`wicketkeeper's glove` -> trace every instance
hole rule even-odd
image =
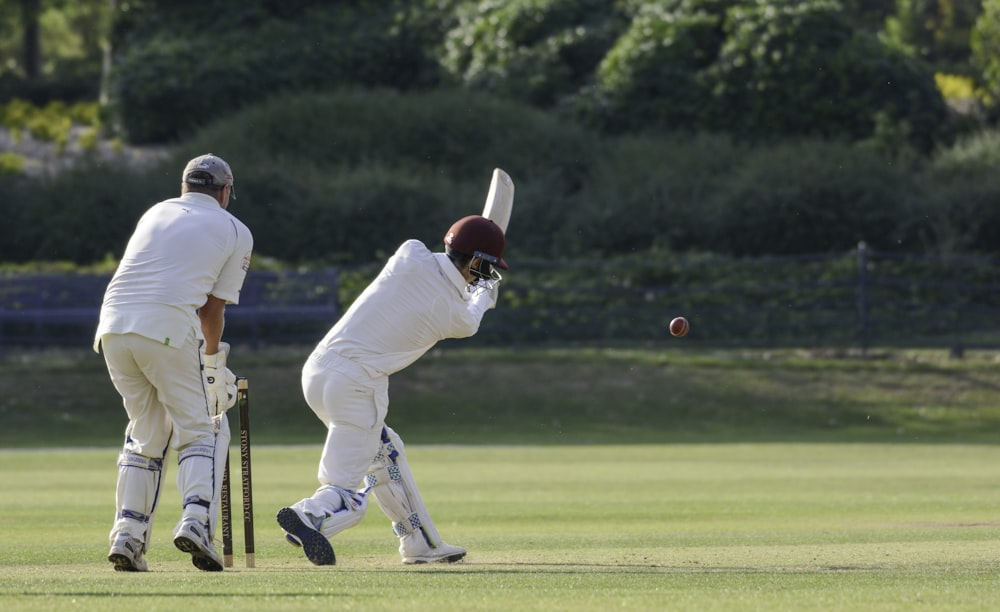
[[[235,405],[237,397],[236,376],[225,366],[230,347],[228,343],[220,342],[218,352],[211,355],[203,354],[205,387],[207,392],[209,409],[214,417],[224,413]]]

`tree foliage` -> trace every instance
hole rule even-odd
[[[107,0],[0,0],[0,103],[15,97],[26,99],[41,104],[54,100],[72,101],[86,99],[96,99],[101,79],[102,59],[110,26],[111,12]]]
[[[903,127],[911,144],[925,153],[948,138],[946,108],[929,72],[909,58],[880,44],[874,36],[855,27],[835,0],[775,0],[758,3],[718,0],[690,0],[644,6],[603,62],[598,73],[598,85],[589,112],[599,124],[612,129],[633,129],[650,125],[670,129],[701,129],[726,132],[754,140],[793,135],[810,135],[858,141],[873,136],[880,121]]]
[[[994,103],[1000,100],[1000,0],[983,0],[983,12],[976,23],[972,33],[972,43],[973,61],[981,72],[983,85],[992,96]]]
[[[895,11],[885,19],[885,34],[895,45],[907,49],[910,54],[926,62],[936,70],[964,74],[969,70],[970,44],[970,32],[982,10],[982,0],[896,0]]]
[[[485,2],[468,3],[459,10],[457,22],[445,35],[441,63],[453,77],[471,89],[484,89],[539,106],[548,107],[575,93],[589,82],[595,68],[626,24],[620,11],[606,0],[489,0]]]
[[[359,0],[334,4],[304,0],[287,3],[253,0],[235,5],[227,0],[142,1],[118,21],[115,89],[118,113],[126,135],[134,142],[174,140],[194,126],[283,91],[320,90],[347,84],[414,90],[454,83],[574,117],[611,132],[695,130],[724,131],[752,140],[808,135],[859,141],[889,133],[903,137],[893,148],[910,147],[925,153],[949,139],[947,112],[929,69],[860,26],[837,0],[631,0],[614,4],[599,0],[425,0],[421,2]],[[232,27],[201,32],[190,28],[191,15],[224,13]]]
[[[158,2],[146,0],[140,15],[125,17],[119,22],[115,40],[121,41],[113,73],[113,91],[118,116],[124,132],[132,142],[176,141],[191,129],[280,92],[330,89],[346,84],[407,88],[437,86],[441,81],[438,65],[428,54],[425,39],[439,21],[430,7],[401,0],[331,3],[300,0],[287,4],[268,0],[240,3],[238,8],[225,0],[207,2]],[[193,14],[227,14],[227,26],[179,36],[180,24],[190,24]],[[222,6],[235,9],[223,13]]]

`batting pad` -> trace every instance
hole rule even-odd
[[[216,495],[216,482],[215,456],[219,445],[211,445],[194,443],[178,450],[178,464],[177,487],[181,494],[185,516],[196,516],[203,522],[211,522],[209,515],[214,503],[216,512],[218,514],[218,500],[221,495],[221,487],[219,487],[219,496]]]
[[[119,533],[128,533],[134,538],[142,542],[142,552],[147,551],[147,543],[151,537],[152,522],[161,488],[163,460],[143,456],[123,449],[119,455],[118,466],[119,470],[116,493],[116,520],[109,538],[113,544]]]
[[[412,472],[407,462],[402,441],[392,429],[386,426],[382,433],[382,444],[369,472],[365,478],[365,483],[375,497],[377,504],[392,522],[394,532],[400,539],[412,533],[420,533],[431,548],[437,548],[441,539],[431,519],[417,488]]]

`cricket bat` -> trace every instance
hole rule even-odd
[[[493,221],[506,233],[512,210],[514,194],[514,185],[509,175],[503,169],[495,168],[493,172],[491,181],[482,216]]]

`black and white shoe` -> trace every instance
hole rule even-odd
[[[335,565],[336,561],[334,550],[328,539],[318,530],[312,526],[312,522],[292,507],[286,507],[279,510],[276,516],[278,524],[286,533],[286,539],[294,545],[301,546],[307,558],[315,565]]]

